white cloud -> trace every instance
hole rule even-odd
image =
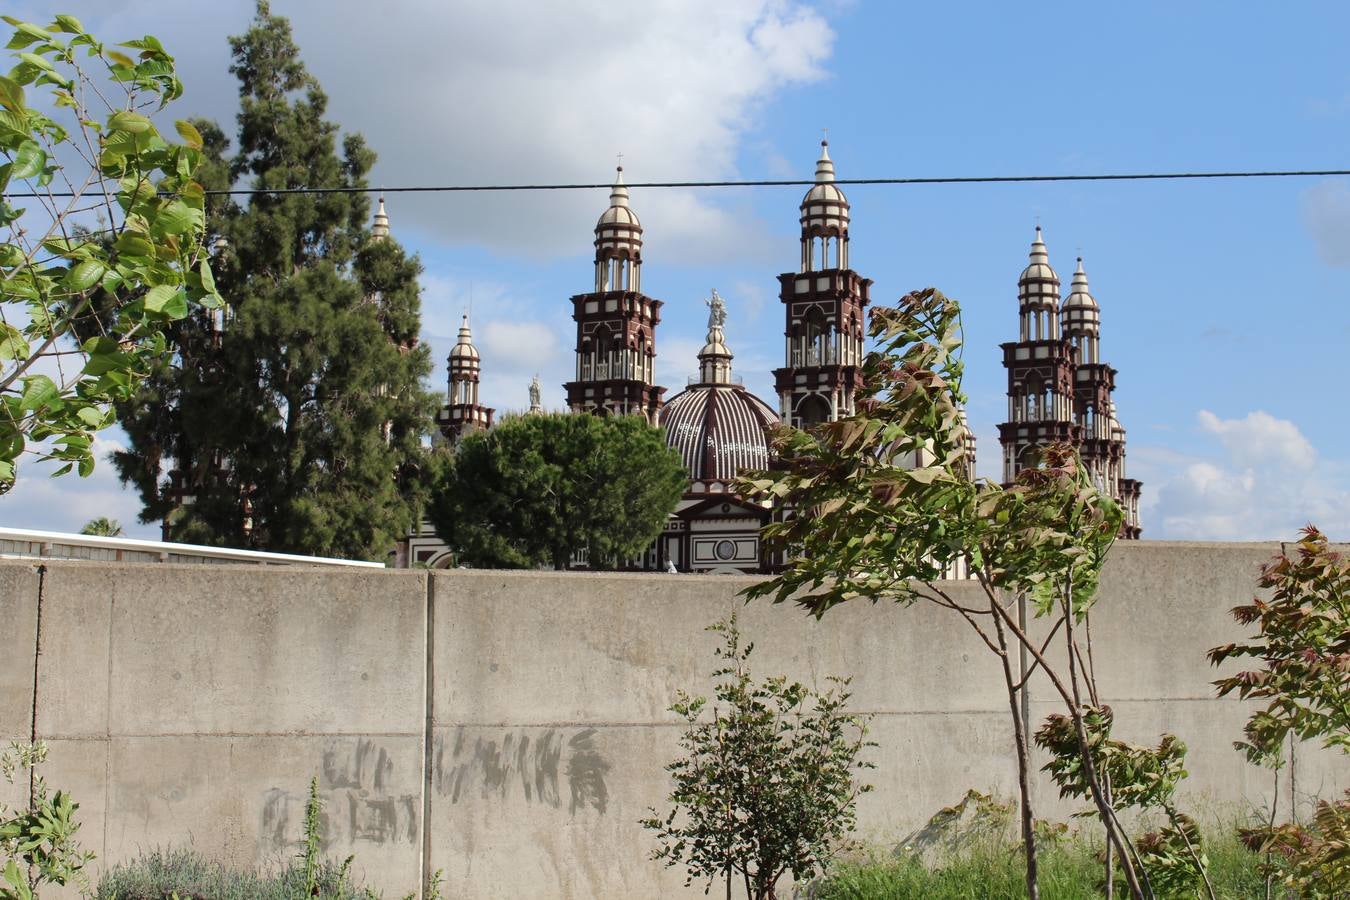
[[[1350,466],[1318,460],[1318,453],[1294,423],[1257,410],[1242,418],[1224,419],[1204,409],[1196,415],[1200,431],[1215,440],[1210,451],[1196,457],[1148,445],[1130,449],[1130,472],[1145,483],[1141,513],[1146,537],[1205,540],[1289,540],[1310,520],[1336,540],[1350,539]]]
[[[1198,415],[1200,426],[1206,433],[1216,435],[1238,465],[1249,466],[1267,464],[1286,465],[1299,469],[1310,469],[1316,461],[1316,452],[1294,423],[1276,418],[1263,411],[1250,412],[1244,419],[1223,420],[1208,410],[1201,410]]]
[[[1302,210],[1304,223],[1313,240],[1322,259],[1329,264],[1337,266],[1350,266],[1350,181],[1343,179],[1325,179],[1304,191],[1302,198]]]
[[[108,454],[125,447],[112,435],[95,438],[94,449],[97,461],[94,472],[85,479],[73,473],[54,478],[49,474],[57,468],[56,464],[21,463],[18,480],[14,488],[0,499],[0,523],[8,527],[77,533],[90,519],[103,516],[119,521],[128,537],[159,539],[158,525],[141,525],[136,521],[141,507],[136,493],[122,488]]]
[[[481,337],[477,342],[482,353],[492,359],[494,364],[509,369],[529,369],[557,356],[559,348],[556,332],[546,323],[536,320],[489,320],[481,329]]]
[[[550,3],[490,0],[389,0],[373,15],[369,4],[352,0],[273,0],[272,9],[290,19],[302,59],[330,97],[329,115],[347,131],[360,131],[380,156],[371,181],[388,186],[505,183],[610,182],[619,152],[629,181],[708,180],[734,176],[761,110],[785,87],[822,79],[835,37],[821,12],[802,0],[655,0],[636,8],[603,0]],[[411,226],[437,239],[475,243],[514,255],[545,256],[575,253],[608,201],[600,189],[524,195],[516,193],[393,195],[387,199],[395,228]],[[244,31],[252,4],[214,4],[190,15],[166,15],[148,0],[71,0],[89,27],[118,36],[151,30],[176,54],[187,93],[175,112],[209,115],[230,131],[237,105],[224,36]],[[667,189],[634,192],[633,205],[644,221],[652,250],[675,258],[715,259],[767,250],[763,225],[737,206],[747,199]],[[798,175],[810,177],[813,147],[791,153]],[[773,157],[778,152],[768,147],[751,158]]]

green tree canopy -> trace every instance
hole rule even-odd
[[[349,557],[381,558],[414,523],[424,434],[435,402],[420,386],[430,369],[428,349],[418,345],[420,264],[389,238],[373,241],[367,227],[371,207],[365,193],[279,194],[274,190],[310,187],[363,188],[375,156],[359,135],[340,136],[338,126],[325,118],[327,98],[300,60],[288,23],[259,1],[257,16],[246,34],[231,39],[234,75],[239,79],[238,151],[228,157],[228,141],[217,126],[200,124],[207,159],[202,176],[210,189],[248,180],[255,190],[245,207],[217,197],[207,207],[207,225],[215,237],[217,282],[229,305],[224,316],[196,315],[181,323],[178,353],[121,412],[132,448],[115,456],[120,475],[141,492],[143,521],[168,519],[170,538],[201,543]]]
[[[678,453],[666,446],[663,433],[636,416],[610,417],[570,414],[508,417],[490,431],[467,435],[452,458],[443,460],[432,490],[429,513],[438,535],[468,564],[486,567],[566,566],[574,551],[586,551],[592,568],[609,568],[641,554],[654,541],[689,481]]]

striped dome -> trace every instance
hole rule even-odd
[[[743,469],[767,468],[769,460],[768,428],[778,423],[778,417],[771,408],[739,384],[698,384],[690,387],[667,402],[660,415],[660,424],[665,428],[667,444],[679,452],[695,486],[712,482],[730,483]]]

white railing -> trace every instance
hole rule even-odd
[[[0,558],[36,558],[131,562],[172,563],[337,566],[369,568],[385,568],[382,563],[213,547],[196,545],[0,527]]]

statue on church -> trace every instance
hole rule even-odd
[[[711,293],[711,297],[704,303],[710,308],[708,323],[709,330],[723,327],[726,320],[726,305],[714,287]]]
[[[529,386],[530,412],[542,412],[541,397],[541,386],[537,373],[533,378]]]

